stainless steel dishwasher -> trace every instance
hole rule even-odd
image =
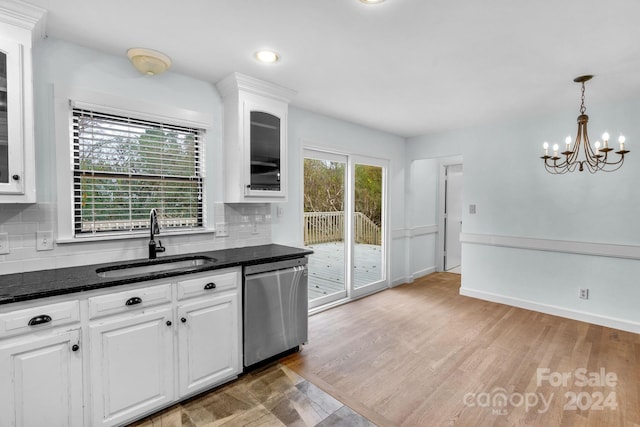
[[[243,294],[244,310],[244,366],[248,367],[271,357],[295,348],[307,341],[308,314],[307,257],[294,259],[248,266],[244,268],[244,290]]]

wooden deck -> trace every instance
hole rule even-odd
[[[309,258],[309,289],[309,300],[311,300],[345,290],[344,242],[339,242],[315,244],[306,247],[314,252]],[[354,269],[353,280],[357,288],[380,279],[382,274],[382,247],[377,245],[356,244],[354,248]]]

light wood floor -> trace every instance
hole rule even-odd
[[[514,426],[640,426],[640,335],[470,298],[459,295],[460,275],[448,273],[436,273],[421,279],[315,315],[309,318],[309,343],[302,352],[284,359],[284,364],[380,426]],[[608,386],[595,382],[602,370],[610,376]],[[565,385],[550,382],[562,375],[566,377]],[[589,385],[581,386],[584,376],[593,380]]]

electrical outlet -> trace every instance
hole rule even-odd
[[[53,250],[53,231],[38,231],[36,234],[36,251],[44,251]]]
[[[588,299],[589,297],[589,289],[585,288],[581,288],[579,292],[579,298],[582,299]]]
[[[474,204],[470,204],[469,207],[469,213],[472,214],[476,214],[476,205]]]
[[[6,254],[10,253],[9,243],[8,238],[8,233],[0,233],[0,254]]]
[[[227,223],[216,223],[216,228],[215,233],[216,237],[226,237],[229,235],[228,232],[228,228]]]

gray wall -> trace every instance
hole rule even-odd
[[[577,113],[570,112],[413,138],[407,140],[407,162],[461,154],[464,159],[462,279],[462,293],[469,295],[632,330],[640,331],[640,312],[637,308],[640,294],[637,278],[640,272],[640,223],[637,219],[640,196],[636,183],[640,180],[640,158],[636,149],[640,136],[640,101],[622,101],[613,105],[589,106],[587,112],[591,118],[589,128],[593,142],[606,130],[616,139],[620,131],[624,132],[630,152],[624,166],[618,172],[590,174],[586,172],[556,176],[545,172],[541,158],[543,141],[562,143],[568,134],[575,138]],[[589,300],[578,299],[579,288],[589,288]],[[477,204],[477,215],[468,214],[468,204]]]

